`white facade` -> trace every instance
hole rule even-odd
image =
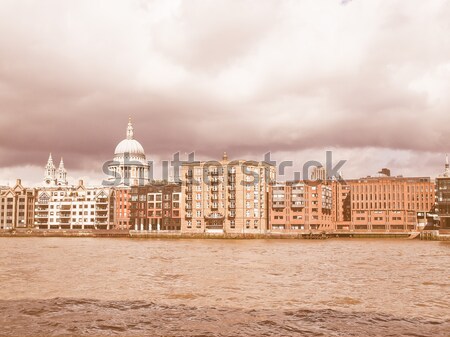
[[[134,139],[134,130],[130,119],[127,128],[126,139],[122,140],[117,146],[114,153],[114,161],[108,165],[111,176],[107,179],[115,186],[133,186],[144,185],[149,182],[149,166],[146,160],[145,152],[142,146],[138,141]]]
[[[36,196],[35,207],[35,226],[44,229],[109,229],[113,227],[114,219],[114,194],[113,189],[106,187],[85,187],[81,181],[77,187],[51,187],[39,189]]]

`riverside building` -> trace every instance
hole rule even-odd
[[[130,229],[142,231],[177,231],[181,230],[181,184],[162,182],[155,182],[145,186],[135,186],[130,189]]]
[[[23,187],[20,179],[17,179],[14,187],[2,187],[0,190],[0,229],[7,229],[20,228],[33,227],[34,219],[34,205],[36,193],[35,189]]]
[[[316,183],[300,181],[291,181],[289,182],[275,183],[270,185],[269,190],[269,230],[273,232],[282,231],[310,231],[314,230],[333,231],[334,227],[332,220],[332,189],[330,184],[324,183]]]
[[[238,160],[229,161],[225,152],[222,160],[218,161],[183,163],[181,167],[182,189],[182,202],[184,207],[181,208],[181,231],[188,233],[202,233],[206,232],[227,233],[264,233],[268,230],[269,185],[275,178],[275,166],[265,162]]]
[[[429,177],[392,177],[385,174],[378,177],[369,177],[351,180],[346,180],[346,185],[341,185],[337,182],[332,185],[335,190],[334,195],[339,196],[336,200],[335,213],[336,231],[366,231],[395,232],[412,231],[425,227],[427,220],[427,214],[433,212],[435,200],[435,186]],[[350,217],[347,216],[350,208]]]
[[[114,213],[115,211],[115,229],[119,229],[123,230],[130,229],[130,208],[131,210],[130,203],[131,198],[130,194],[131,190],[130,187],[124,186],[126,187],[119,187],[115,188]]]
[[[71,186],[45,187],[37,190],[35,202],[35,227],[42,229],[112,229],[114,222],[114,189],[107,187],[86,187],[81,179],[78,186]]]
[[[450,234],[450,173],[448,156],[446,156],[445,169],[443,174],[436,178],[436,209],[439,216],[439,226],[440,224],[439,232],[442,234]]]

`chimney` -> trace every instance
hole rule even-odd
[[[21,179],[16,179],[16,185],[21,185]]]
[[[83,186],[84,184],[84,182],[81,178],[79,181],[79,186]]]

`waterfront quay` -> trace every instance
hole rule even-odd
[[[11,230],[0,230],[0,237],[36,237],[49,238],[53,237],[108,238],[125,238],[148,239],[294,239],[317,240],[343,238],[394,239],[415,239],[445,241],[450,241],[450,235],[441,235],[438,231],[406,232],[369,232],[365,231],[361,232],[322,232],[318,231],[304,232],[278,232],[256,233],[213,233],[209,232],[201,233],[185,233],[178,231],[147,231],[125,230],[97,230],[93,229],[79,230],[50,230],[28,229],[15,229]]]

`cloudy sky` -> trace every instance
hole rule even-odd
[[[383,1],[301,0],[208,0],[127,0],[88,1],[78,0],[1,0],[0,5],[0,184],[12,183],[19,177],[27,184],[37,184],[42,180],[43,170],[50,151],[57,162],[62,155],[71,179],[83,178],[94,184],[102,178],[101,163],[111,160],[115,146],[124,137],[128,116],[133,118],[136,137],[145,148],[149,160],[158,161],[171,158],[172,154],[195,151],[197,159],[218,159],[225,150],[231,158],[261,159],[270,150],[276,160],[293,160],[298,167],[308,160],[325,161],[325,151],[332,149],[334,160],[348,160],[342,169],[346,178],[375,174],[382,167],[391,167],[393,174],[437,176],[443,169],[444,155],[450,148],[450,2],[446,0],[387,0]]]

